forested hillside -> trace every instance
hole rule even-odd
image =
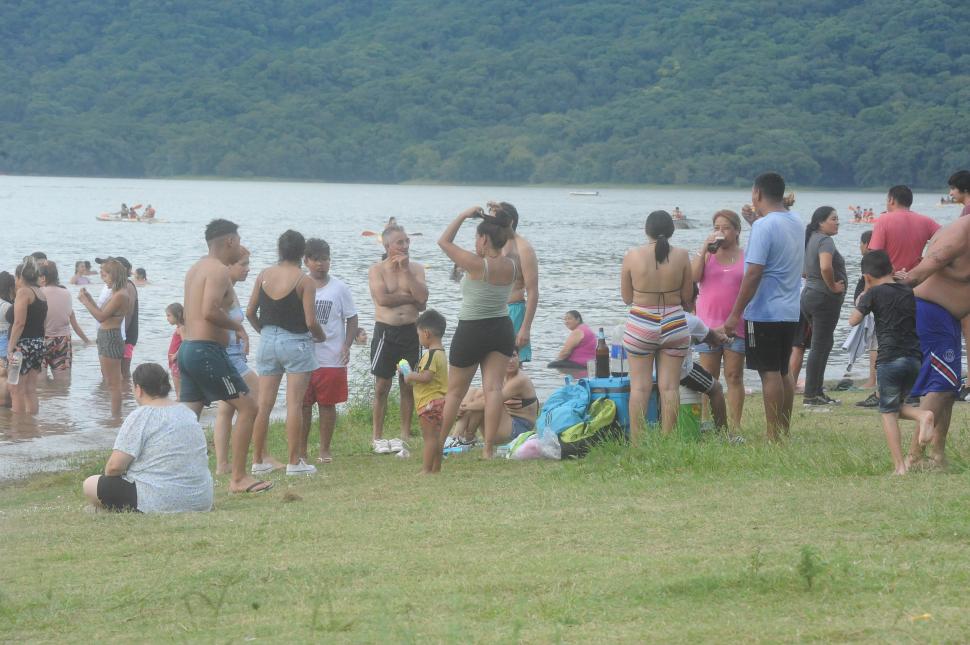
[[[755,173],[773,167],[800,184],[877,186],[900,182],[939,188],[952,170],[967,166],[970,141],[970,21],[966,2],[955,0],[815,0],[795,3],[776,0],[611,0],[579,2],[566,0],[461,2],[454,0],[209,0],[39,0],[32,2],[2,0],[0,26],[0,172],[116,176],[222,175],[365,181],[529,182],[747,184]]]

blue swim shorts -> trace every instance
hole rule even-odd
[[[526,301],[520,301],[508,304],[509,316],[511,318],[515,335],[517,336],[521,328],[524,321],[526,310]],[[520,362],[529,362],[532,358],[531,342],[523,347],[518,348],[518,354]]]
[[[931,392],[959,392],[961,379],[961,345],[962,333],[960,320],[956,319],[943,307],[938,304],[916,297],[916,315],[917,331],[923,356],[921,369],[911,392],[915,396],[922,396]]]

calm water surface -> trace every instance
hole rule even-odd
[[[542,395],[559,385],[562,377],[543,366],[555,357],[567,332],[560,320],[567,309],[578,309],[592,328],[620,324],[625,312],[619,293],[619,268],[625,249],[643,242],[644,216],[653,209],[680,207],[701,228],[677,231],[671,242],[695,251],[709,233],[710,214],[721,208],[737,209],[750,198],[748,190],[605,189],[596,197],[571,196],[566,188],[399,186],[295,183],[0,177],[0,220],[3,230],[0,269],[12,271],[23,255],[42,249],[58,266],[64,283],[71,277],[75,260],[121,254],[147,271],[151,284],[140,289],[140,335],[134,362],[154,361],[164,364],[172,331],[163,314],[167,304],[181,300],[184,270],[205,252],[203,228],[210,219],[223,216],[238,222],[243,242],[253,252],[250,280],[236,287],[245,308],[257,271],[275,261],[275,240],[287,227],[328,240],[333,250],[332,274],[349,283],[363,324],[370,334],[374,314],[367,287],[367,268],[380,257],[381,248],[362,231],[380,231],[389,216],[395,216],[412,234],[412,257],[428,266],[429,305],[447,316],[451,333],[457,321],[459,286],[447,277],[451,266],[434,241],[458,211],[493,199],[515,203],[522,218],[519,231],[534,244],[540,261],[540,307],[532,330],[534,362],[527,368]],[[0,409],[0,477],[16,476],[41,468],[60,468],[72,452],[110,447],[117,430],[107,421],[108,399],[101,383],[96,347],[82,347],[76,338],[73,377],[69,384],[48,382],[41,386],[41,413],[36,419],[19,420]],[[794,210],[807,221],[816,206],[833,205],[845,220],[849,203],[883,210],[882,193],[801,191]],[[120,202],[155,205],[158,224],[98,223],[96,214],[119,209]],[[849,267],[850,293],[859,273],[858,238],[867,226],[844,223],[836,242]],[[946,223],[958,215],[958,207],[937,208],[938,194],[918,194],[914,208]],[[360,396],[367,398],[367,347],[354,350],[351,379]],[[827,376],[840,378],[846,365],[839,346],[847,331],[841,325]],[[95,322],[79,303],[74,304],[78,320],[93,340]],[[459,242],[471,246],[473,226],[469,224],[460,233]],[[125,411],[135,407],[129,396]]]

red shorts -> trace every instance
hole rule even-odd
[[[419,410],[419,417],[426,420],[434,426],[440,426],[442,422],[442,416],[445,399],[436,399],[431,401],[425,406]]]
[[[347,401],[348,395],[347,368],[343,367],[321,367],[312,372],[309,384],[304,399],[304,406],[311,406],[315,403],[323,405],[334,405]]]

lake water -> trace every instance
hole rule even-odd
[[[53,178],[0,176],[0,220],[3,233],[0,248],[0,269],[12,271],[23,256],[39,249],[58,264],[63,283],[71,277],[75,260],[121,254],[147,271],[151,284],[140,289],[140,335],[134,362],[154,361],[164,364],[172,329],[165,320],[165,305],[182,299],[183,271],[206,251],[202,232],[207,221],[220,216],[238,222],[243,242],[252,252],[252,270],[248,283],[236,286],[244,308],[258,271],[276,261],[276,239],[287,227],[329,241],[333,251],[332,274],[347,282],[353,293],[363,326],[371,333],[374,314],[367,287],[367,268],[380,257],[381,248],[362,231],[378,231],[392,215],[412,234],[412,258],[428,265],[429,305],[447,316],[451,333],[457,321],[459,286],[448,278],[451,264],[434,243],[438,235],[459,210],[495,199],[514,203],[521,216],[519,232],[533,243],[540,261],[540,305],[532,331],[534,362],[527,368],[542,395],[561,383],[561,376],[543,366],[556,355],[567,332],[561,320],[565,311],[577,308],[592,327],[617,325],[626,311],[619,294],[619,268],[625,249],[644,242],[643,225],[648,211],[678,207],[702,225],[698,230],[678,230],[671,242],[694,251],[709,233],[710,214],[723,207],[737,210],[751,198],[749,190],[645,189],[603,189],[598,196],[570,196],[568,188],[410,186],[264,182]],[[70,385],[42,384],[41,414],[35,419],[13,419],[8,410],[0,410],[0,478],[61,466],[72,452],[110,447],[117,431],[107,422],[109,403],[101,384],[96,347],[75,343],[73,379]],[[806,221],[817,206],[835,205],[845,221],[848,204],[883,210],[883,193],[799,191],[795,209]],[[121,202],[153,204],[161,221],[152,225],[96,222],[97,214],[118,209]],[[836,242],[849,268],[850,292],[859,274],[858,237],[867,226],[844,223]],[[938,194],[918,194],[913,208],[946,223],[960,214],[957,206],[937,208]],[[354,347],[351,381],[366,398],[367,347]],[[846,366],[839,347],[846,333],[844,324],[838,331],[827,377],[840,378]],[[93,340],[95,322],[78,302],[75,309],[79,322]],[[460,233],[459,242],[471,246],[473,226],[469,223]],[[865,366],[859,365],[855,375],[863,377]],[[128,397],[126,411],[135,405]]]

